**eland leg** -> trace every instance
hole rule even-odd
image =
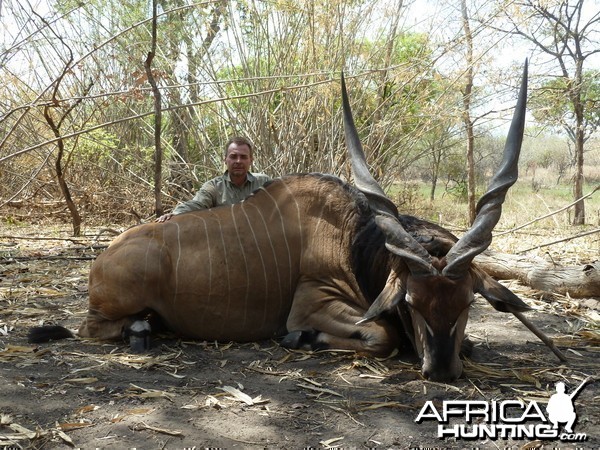
[[[78,331],[79,336],[84,337],[98,338],[104,340],[127,339],[129,340],[131,350],[135,353],[141,353],[150,350],[150,342],[151,326],[148,321],[139,319],[139,316],[130,316],[115,320],[108,320],[96,314],[88,313]]]
[[[150,323],[146,320],[136,320],[131,325],[124,333],[126,337],[129,337],[130,349],[135,353],[142,353],[147,351],[150,349],[151,345],[150,341],[151,329]]]
[[[131,325],[136,319],[132,316],[128,316],[117,319],[112,319],[104,317],[97,312],[90,310],[79,328],[78,335],[82,337],[93,338],[104,340],[113,340],[122,338],[124,331],[129,329]]]
[[[351,350],[361,354],[373,356],[387,356],[400,345],[399,329],[397,325],[384,319],[363,323],[357,325],[366,311],[354,304],[343,298],[324,292],[327,288],[316,286],[311,289],[305,286],[301,289],[297,289],[293,304],[287,322],[288,334],[280,344],[285,347],[318,350],[328,349]]]

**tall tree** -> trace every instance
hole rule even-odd
[[[466,134],[466,147],[468,203],[469,217],[469,225],[474,222],[476,215],[476,200],[475,195],[476,191],[475,180],[474,147],[475,140],[474,133],[474,121],[471,116],[473,85],[474,79],[473,34],[471,29],[469,13],[467,7],[466,0],[461,0],[461,8],[462,24],[465,42],[465,49],[466,67],[462,92],[463,107],[462,116]]]
[[[153,0],[152,5],[152,9],[151,48],[144,62],[145,71],[152,89],[154,100],[154,187],[155,215],[158,217],[163,214],[163,210],[161,194],[162,166],[163,153],[162,150],[162,101],[161,103],[162,96],[153,72],[152,62],[156,54],[157,42],[157,15],[158,5],[157,0]]]
[[[38,18],[29,2],[4,2],[8,19],[21,26],[4,28],[0,33],[8,46],[0,51],[0,85],[6,87],[0,95],[0,164],[10,163],[10,170],[0,170],[0,196],[4,199],[43,195],[52,198],[58,193],[46,175],[48,158],[53,157],[58,137],[48,127],[41,112],[47,101],[53,102],[49,112],[56,121],[62,108],[74,107],[60,130],[68,160],[68,181],[75,186],[73,202],[91,202],[89,210],[136,210],[146,218],[151,214],[153,188],[161,189],[165,205],[188,195],[178,192],[168,199],[174,183],[184,186],[175,176],[174,161],[178,161],[187,180],[199,181],[221,170],[223,144],[232,133],[250,136],[256,147],[255,167],[273,175],[303,171],[342,172],[345,155],[339,97],[339,70],[345,68],[366,150],[381,181],[387,184],[428,150],[416,145],[425,127],[431,127],[430,107],[437,100],[430,93],[435,47],[424,33],[406,32],[405,0],[310,0],[304,3],[212,0],[195,4],[182,0],[161,0],[157,13],[158,31],[149,71],[142,65],[152,47],[148,0],[94,0],[49,2]],[[163,170],[153,171],[152,156],[156,143],[152,87],[148,82],[153,76],[162,99],[161,143],[164,151]],[[71,47],[74,58],[55,98],[50,96],[65,64],[48,29],[50,23]],[[95,81],[89,92],[83,90],[87,78]],[[152,182],[162,171],[162,182]]]
[[[586,100],[585,65],[593,55],[600,53],[598,42],[600,38],[600,10],[597,2],[584,2],[584,0],[558,0],[541,2],[536,0],[523,0],[519,2],[511,2],[503,10],[509,25],[503,30],[507,33],[519,36],[534,44],[536,50],[549,57],[548,63],[556,70],[550,70],[545,76],[546,80],[556,79],[561,81],[554,84],[557,89],[554,93],[565,98],[570,105],[569,120],[564,123],[574,144],[575,153],[574,200],[583,198],[584,166],[584,144],[592,129],[586,119],[589,108],[598,108],[597,99],[592,102]],[[585,223],[585,206],[582,199],[574,205],[573,225],[581,225]]]

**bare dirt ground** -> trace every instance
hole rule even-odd
[[[244,344],[183,341],[172,335],[155,336],[150,354],[132,355],[124,342],[109,343],[74,339],[39,345],[28,344],[26,337],[29,327],[43,323],[58,323],[76,329],[87,309],[87,274],[92,260],[100,250],[91,248],[93,237],[70,241],[65,230],[41,233],[39,229],[4,227],[0,241],[0,448],[194,448],[211,447],[238,448],[435,448],[598,448],[600,444],[600,382],[588,383],[575,403],[578,420],[574,432],[587,434],[587,441],[572,443],[526,439],[470,440],[438,439],[436,421],[414,422],[427,399],[440,406],[443,400],[519,400],[546,403],[557,381],[564,381],[569,391],[589,376],[598,378],[600,349],[599,315],[596,301],[542,295],[519,286],[511,286],[536,310],[527,314],[568,355],[569,364],[563,364],[511,315],[497,313],[479,297],[467,328],[475,347],[461,379],[449,385],[424,381],[413,358],[401,354],[382,361],[342,352],[310,353],[284,350],[273,341]]]

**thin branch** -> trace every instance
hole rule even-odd
[[[10,263],[12,261],[23,261],[46,260],[95,260],[98,256],[73,256],[51,255],[40,255],[38,256],[35,255],[31,256],[18,256],[4,257],[0,258],[0,262],[4,264]],[[106,246],[98,246],[93,249],[102,250],[108,248],[107,244]]]
[[[532,224],[552,216],[557,214],[573,206],[577,203],[587,198],[592,196],[596,191],[600,189],[600,185],[598,185],[589,193],[582,197],[575,200],[569,204],[557,210],[551,212],[547,214],[534,219],[526,223],[506,231],[494,235],[497,236],[495,237],[511,233],[526,227]]]
[[[547,336],[540,330],[520,312],[513,312],[513,315],[516,317],[551,350],[562,362],[568,362],[566,357],[555,345],[551,339]]]
[[[29,177],[29,180],[22,185],[21,188],[16,191],[11,197],[7,199],[2,203],[0,203],[0,208],[1,208],[8,204],[20,195],[30,184],[34,182],[39,174],[44,168],[53,152],[48,152],[43,161],[39,166],[37,170],[33,175]]]
[[[299,90],[333,82],[338,82],[337,78],[333,79],[330,78],[320,81],[293,86],[275,88],[257,92],[232,96],[228,96],[170,107],[165,108],[161,108],[161,112],[172,111],[193,106],[197,106],[234,100],[251,98],[281,92]],[[73,137],[113,125],[147,117],[155,114],[154,110],[118,119],[113,121],[107,122],[82,130],[63,135],[63,139]],[[42,147],[57,142],[59,138],[54,138],[18,151],[4,157],[0,158],[0,163]]]
[[[595,229],[572,236],[565,238],[542,244],[523,250],[518,251],[515,253],[520,254],[546,247],[560,243],[565,242],[579,238],[583,237],[600,232],[600,227]]]

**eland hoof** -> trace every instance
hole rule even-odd
[[[293,349],[300,349],[311,350],[316,342],[319,332],[315,330],[297,330],[288,333],[283,339],[280,344],[283,347]]]
[[[133,353],[141,353],[146,352],[150,350],[150,337],[151,329],[150,325],[147,321],[143,320],[137,320],[131,324],[127,334],[129,338],[130,348]]]
[[[465,337],[461,345],[460,355],[468,357],[471,357],[472,353],[473,353],[474,345],[472,341],[467,337]]]

